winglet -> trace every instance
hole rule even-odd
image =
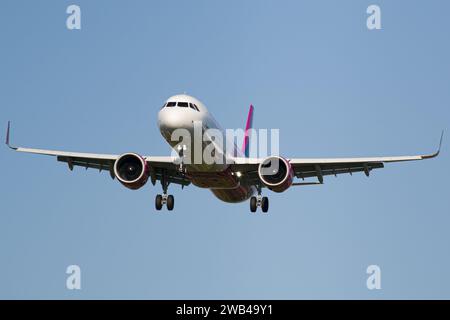
[[[6,142],[5,142],[8,147],[14,150],[18,149],[16,148],[11,146],[10,143],[10,121],[8,121],[7,129],[6,138]]]
[[[441,148],[444,134],[444,130],[442,130],[440,139],[438,151],[437,150],[436,156],[439,155]]]
[[[442,130],[440,140],[438,149],[435,153],[428,155],[422,156],[422,159],[427,159],[437,157],[439,155],[441,148],[444,134],[444,130]]]
[[[242,153],[246,156],[244,157],[249,157],[249,150],[250,146],[249,141],[249,132],[252,127],[253,119],[253,114],[254,108],[252,104],[251,103],[249,110],[245,128],[244,139],[242,147]]]

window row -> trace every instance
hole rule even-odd
[[[196,104],[185,102],[166,102],[168,103],[164,104],[162,108],[167,107],[177,107],[175,106],[181,107],[188,108],[188,107],[194,110],[199,111],[198,106],[197,108]]]

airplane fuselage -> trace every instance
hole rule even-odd
[[[196,162],[195,154],[202,155],[206,147],[215,141],[203,141],[203,133],[211,129],[220,131],[223,137],[226,136],[225,132],[214,118],[208,111],[204,104],[195,98],[187,95],[178,95],[169,98],[160,111],[158,115],[158,124],[160,132],[169,145],[178,153],[182,152],[183,155],[189,155],[189,161],[182,165],[185,173],[190,179],[193,185],[202,188],[209,188],[215,196],[221,200],[227,202],[240,202],[245,201],[255,194],[256,190],[255,186],[242,184],[238,176],[232,171],[228,162],[226,159],[234,154],[241,155],[239,150],[233,142],[231,150],[226,150],[224,146],[220,145],[215,145],[215,150],[224,155],[224,161],[209,163],[202,160]],[[184,144],[180,142],[179,135],[187,132],[194,141]],[[199,130],[195,130],[200,124],[201,128],[199,136]]]

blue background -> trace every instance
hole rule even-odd
[[[373,1],[72,1],[0,1],[0,124],[13,120],[12,143],[24,146],[101,153],[137,152],[148,155],[168,155],[170,150],[156,127],[156,115],[165,98],[184,91],[201,99],[225,128],[244,127],[248,104],[255,104],[255,128],[280,128],[281,153],[288,157],[323,157],[397,155],[434,152],[441,129],[448,128],[450,97],[449,1],[376,1],[382,12],[382,31],[368,31],[366,9]],[[448,194],[449,163],[448,144],[444,136],[443,152],[436,160],[387,165],[385,169],[373,171],[370,179],[361,174],[326,177],[324,186],[295,187],[282,194],[267,193],[271,201],[270,215],[250,215],[248,203],[232,205],[217,201],[208,190],[171,186],[177,202],[173,213],[154,211],[154,195],[162,190],[149,184],[137,192],[129,191],[104,173],[77,168],[72,172],[53,158],[15,153],[0,147],[1,166],[0,203],[0,298],[149,298],[153,299],[240,298],[450,298],[449,252],[450,198]],[[82,30],[69,31],[66,27],[66,7],[75,2],[82,9]],[[66,290],[66,268],[75,263],[82,269],[82,291]],[[366,268],[373,263],[382,267],[382,290],[366,289]]]

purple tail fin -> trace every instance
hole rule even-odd
[[[248,131],[252,128],[253,118],[253,113],[254,109],[253,105],[250,105],[250,106],[247,119],[246,124],[245,130],[243,143],[242,148],[242,153],[246,156],[244,157],[249,157],[249,150],[250,144],[249,146],[249,141],[250,135],[249,137],[250,132]]]

